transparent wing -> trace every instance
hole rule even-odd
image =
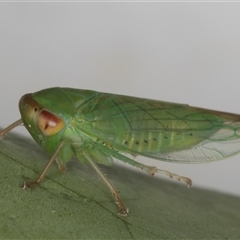
[[[192,146],[188,149],[184,149],[179,151],[174,150],[174,149],[170,152],[166,153],[158,152],[148,152],[144,155],[148,157],[165,161],[172,162],[193,163],[197,163],[215,161],[223,159],[231,156],[236,154],[240,152],[240,137],[237,135],[235,135],[235,131],[228,129],[222,129],[215,133],[211,138],[203,140],[203,141],[196,145]]]
[[[236,114],[227,113],[192,107],[186,105],[131,97],[99,93],[98,95],[86,103],[79,113],[80,125],[81,130],[90,135],[96,136],[100,141],[117,150],[137,155],[141,155],[165,161],[195,163],[219,160],[240,152],[240,116]]]

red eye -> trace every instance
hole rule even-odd
[[[42,133],[49,136],[57,133],[63,129],[65,124],[64,124],[63,120],[50,112],[46,111],[47,110],[42,110],[38,116],[37,123],[38,126]]]

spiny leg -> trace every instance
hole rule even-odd
[[[84,156],[89,162],[95,171],[97,172],[104,182],[108,187],[113,195],[115,199],[116,203],[119,207],[120,209],[118,213],[118,214],[123,216],[127,216],[129,212],[128,210],[123,203],[118,192],[114,187],[109,181],[103,173],[99,168],[97,165],[86,152],[84,152]]]
[[[192,186],[192,180],[189,178],[182,176],[179,175],[168,171],[156,168],[156,167],[145,165],[141,163],[135,161],[131,159],[128,159],[132,161],[127,161],[127,163],[128,163],[147,172],[148,173],[153,176],[156,174],[154,173],[159,173],[167,176],[173,179],[177,179],[178,181],[182,181],[186,183],[189,188]]]
[[[166,175],[171,178],[176,179],[179,181],[184,181],[187,185],[187,186],[189,189],[192,185],[192,180],[189,178],[182,176],[176,174],[165,170],[157,169],[157,173],[158,172],[162,174]]]
[[[0,132],[0,138],[4,137],[6,134],[14,128],[22,124],[22,120],[20,119],[18,120],[7,127],[1,131]]]
[[[182,181],[186,183],[189,188],[192,186],[192,180],[189,178],[182,176],[179,175],[168,171],[156,168],[156,167],[145,165],[141,163],[135,161],[131,159],[128,160],[131,160],[126,162],[128,163],[147,172],[148,173],[153,176],[156,174],[154,173],[159,173],[167,176],[173,179],[177,179],[178,181]],[[121,160],[123,159],[118,159]]]
[[[59,152],[63,146],[64,144],[64,142],[61,142],[56,150],[44,168],[39,176],[36,180],[37,181],[31,182],[26,182],[21,186],[24,190],[27,189],[32,188],[38,185],[43,181],[44,177],[46,174],[46,173],[53,162],[56,158]]]
[[[186,183],[188,188],[192,186],[192,180],[189,178],[164,170],[158,169],[155,167],[145,165],[127,157],[113,150],[108,148],[106,151],[106,148],[103,146],[97,146],[104,152],[108,154],[110,154],[114,157],[118,159],[131,165],[141,169],[153,176],[154,174],[158,172],[158,173],[166,175],[170,177],[171,178],[179,180],[177,181],[182,181]]]

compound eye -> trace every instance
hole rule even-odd
[[[50,112],[45,110],[42,110],[39,114],[37,119],[37,123],[38,127],[43,134],[49,136],[51,136],[57,133],[63,129],[65,125],[63,120]]]

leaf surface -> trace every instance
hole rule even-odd
[[[117,165],[101,168],[119,191],[124,202],[130,210],[130,216],[122,217],[117,215],[118,209],[114,202],[113,198],[105,185],[90,167],[81,165],[77,160],[73,159],[67,166],[67,170],[65,174],[60,173],[56,165],[52,166],[45,179],[39,187],[24,191],[20,187],[24,181],[35,180],[49,159],[49,155],[43,152],[32,140],[16,135],[10,135],[0,141],[0,238],[23,238],[28,239],[32,238],[51,239],[128,239],[199,238],[218,239],[228,238],[235,239],[240,238],[240,198],[233,196],[196,188],[188,189],[185,185],[167,181],[149,176],[134,169],[127,169]]]

